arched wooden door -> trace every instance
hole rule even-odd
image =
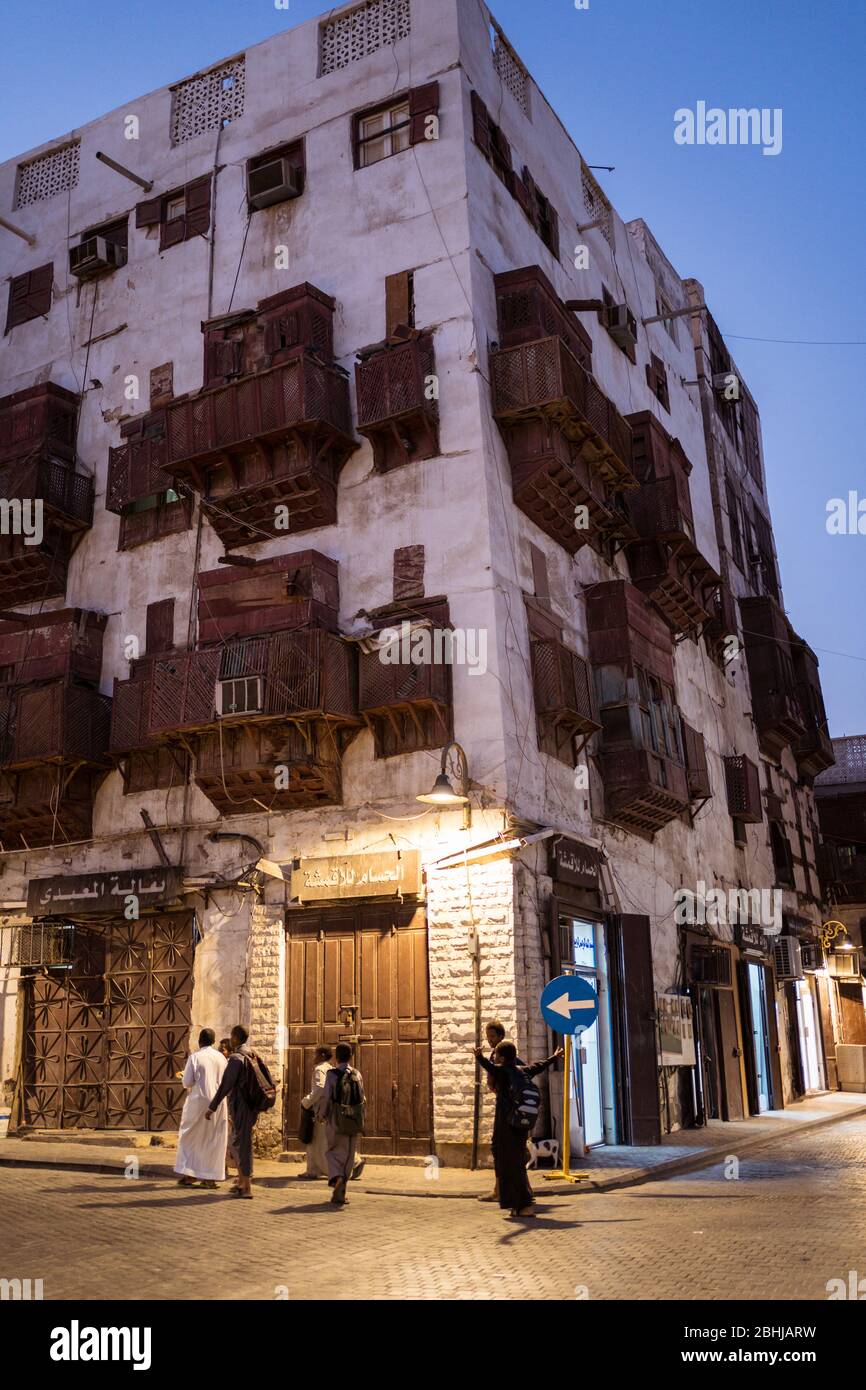
[[[423,909],[366,903],[360,906],[297,911],[287,913],[287,1050],[284,1122],[286,1148],[295,1149],[300,1100],[310,1087],[315,1046],[349,1040],[355,1041],[357,1066],[363,1074],[367,1099],[367,1132],[363,1142],[363,1153],[426,1155],[432,1151],[432,1131],[429,990],[426,919]]]

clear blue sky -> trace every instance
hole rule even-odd
[[[865,340],[866,258],[863,251],[866,6],[858,0],[591,0],[589,11],[576,11],[571,0],[498,0],[493,11],[590,163],[616,165],[616,173],[599,176],[623,217],[643,216],[679,271],[703,281],[711,307],[760,406],[773,514],[788,613],[819,655],[832,734],[866,732],[866,535],[827,536],[826,501],[855,489],[866,500],[866,347],[790,346],[731,337],[821,340]],[[0,155],[4,160],[221,57],[323,12],[321,0],[291,0],[290,10],[276,10],[271,0],[51,0],[12,7],[9,0],[3,22],[6,64]],[[783,108],[783,151],[774,159],[751,147],[680,147],[673,142],[673,112],[702,100],[710,106]]]

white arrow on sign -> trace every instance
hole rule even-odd
[[[595,1000],[572,1000],[566,992],[556,999],[550,1002],[547,1006],[550,1011],[568,1020],[575,1010],[595,1009]]]

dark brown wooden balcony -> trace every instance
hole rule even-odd
[[[65,595],[68,566],[72,551],[72,540],[70,532],[48,524],[40,544],[28,545],[24,535],[0,535],[0,608],[7,609],[23,604]]]
[[[580,446],[588,461],[597,467],[604,482],[614,489],[634,487],[636,483],[631,467],[631,432],[627,423],[593,378],[580,364],[559,336],[552,336],[511,347],[500,348],[490,356],[494,416],[503,428],[520,420],[541,416],[553,421],[566,438]]]
[[[137,501],[164,493],[172,483],[166,471],[167,448],[164,434],[130,440],[120,446],[110,449],[105,505],[107,510],[120,514]]]
[[[595,713],[591,673],[586,662],[581,656],[554,638],[539,638],[531,642],[531,655],[535,706],[538,730],[539,748],[574,767],[580,752],[590,736],[601,727]]]
[[[538,266],[529,266],[518,270],[498,274],[495,278],[499,346],[508,348],[554,335],[560,337],[584,369],[589,372],[592,365],[592,338],[572,312],[566,310],[550,282]]]
[[[761,823],[764,818],[761,794],[760,775],[757,765],[744,755],[733,755],[724,757],[728,806],[732,818],[745,823]]]
[[[657,609],[674,633],[692,636],[709,620],[713,593],[721,579],[684,532],[677,532],[678,539],[643,540],[628,546],[628,560],[632,583],[645,594]],[[682,512],[665,515],[662,526],[684,525]],[[653,498],[658,502],[660,484],[653,484]]]
[[[277,366],[166,406],[166,474],[190,485],[201,494],[203,510],[227,547],[318,527],[336,522],[336,483],[341,466],[358,445],[352,436],[348,381],[342,370],[304,352]],[[286,507],[289,524],[276,528],[276,508]]]
[[[410,661],[382,661],[383,651],[361,653],[359,669],[359,709],[373,736],[376,756],[381,757],[432,748],[440,748],[451,738],[452,699],[450,666],[442,661],[414,664]]]
[[[828,731],[828,723],[819,673],[818,657],[805,642],[793,632],[791,651],[796,682],[795,693],[805,728],[804,736],[792,747],[801,776],[810,780],[835,764],[835,756],[832,740]]]
[[[334,740],[321,724],[313,723],[302,729],[291,724],[228,728],[205,733],[199,738],[195,760],[194,781],[223,815],[299,810],[319,806],[340,804],[342,797],[340,760]]]
[[[71,464],[42,456],[16,460],[0,465],[0,499],[25,501],[42,504],[43,524],[74,532],[88,530],[93,523],[93,479],[76,471]]]
[[[0,466],[33,455],[44,455],[70,462],[74,460],[76,427],[79,396],[50,382],[31,387],[0,399]]]
[[[4,685],[22,686],[37,681],[72,678],[96,685],[101,675],[103,634],[107,620],[105,615],[76,609],[67,609],[55,612],[18,616],[0,622],[0,669],[6,677]]]
[[[538,417],[517,422],[504,430],[512,473],[513,498],[516,506],[572,555],[587,543],[599,553],[606,541],[630,539],[635,533],[621,496],[605,484],[598,470],[574,442],[566,438],[550,418]]]
[[[782,610],[776,601],[769,597],[741,599],[742,629],[750,680],[753,712],[761,750],[777,762],[786,746],[794,748],[804,740],[807,730],[797,697],[790,628]]]
[[[354,649],[334,634],[320,629],[308,629],[228,642],[206,649],[153,660],[147,729],[149,736],[173,737],[202,731],[220,724],[224,727],[286,719],[301,721],[319,719],[339,725],[359,725]]]
[[[685,769],[673,759],[642,748],[630,746],[614,746],[602,744],[601,763],[605,800],[605,818],[639,835],[651,837],[689,808],[690,796]]]
[[[316,627],[337,631],[339,610],[339,566],[330,558],[314,549],[275,556],[244,566],[222,565],[217,569],[198,574],[198,641],[203,645],[231,638],[253,636],[269,631]]]
[[[93,801],[105,771],[84,767],[70,768],[63,764],[51,765],[46,764],[28,768],[18,772],[0,772],[0,848],[5,851],[81,841],[91,838]]]
[[[107,767],[111,700],[92,687],[64,679],[45,683],[3,688],[6,709],[3,765],[11,770],[53,762],[94,764]]]
[[[439,454],[438,408],[435,396],[435,363],[432,334],[418,333],[408,338],[391,340],[361,353],[355,368],[358,411],[358,432],[371,441],[376,469],[383,473],[409,463],[434,457]]]
[[[712,590],[707,603],[709,617],[702,631],[707,647],[708,653],[717,664],[725,665],[737,654],[731,643],[732,639],[739,641],[739,614],[737,602],[728,584],[722,579],[718,586]]]
[[[838,903],[866,903],[866,850],[856,846],[826,842],[818,848],[818,865],[820,878],[826,892]]]

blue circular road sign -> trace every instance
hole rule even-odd
[[[562,1034],[578,1034],[591,1027],[596,1021],[599,1011],[599,1000],[596,991],[588,980],[578,975],[559,976],[546,986],[541,996],[540,1005],[543,1018],[550,1029]]]

